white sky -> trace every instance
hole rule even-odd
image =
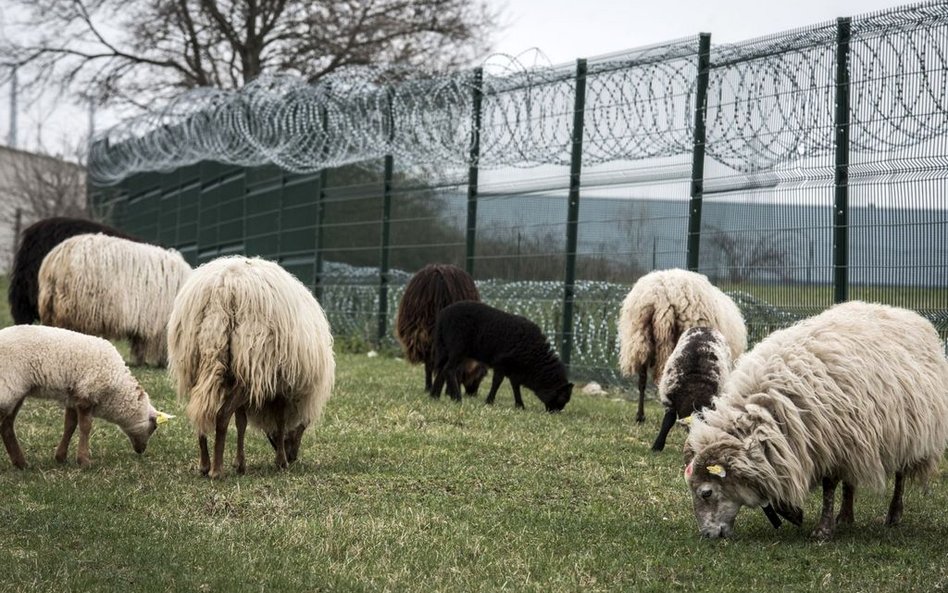
[[[712,33],[712,43],[735,42],[834,19],[840,16],[851,16],[907,4],[903,1],[885,0],[673,0],[644,2],[632,0],[490,0],[504,8],[503,22],[507,25],[496,36],[494,51],[517,56],[536,47],[554,65],[582,57],[590,57],[708,32]],[[48,95],[30,106],[21,101],[18,111],[18,147],[29,150],[45,149],[54,153],[67,153],[66,146],[79,144],[88,132],[88,109],[71,104],[70,99]],[[0,84],[0,144],[6,144],[9,130],[9,86]],[[115,116],[101,110],[97,114],[96,128],[101,129],[115,122]]]

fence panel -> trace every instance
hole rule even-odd
[[[402,288],[415,270],[435,261],[472,269],[485,302],[536,320],[557,348],[568,350],[573,377],[618,382],[615,320],[623,297],[641,275],[653,269],[694,266],[733,296],[748,320],[751,341],[829,306],[841,295],[920,310],[948,340],[948,150],[948,4],[934,2],[815,26],[735,44],[711,44],[707,54],[707,102],[698,102],[701,42],[698,36],[586,61],[580,184],[570,187],[577,83],[575,63],[559,67],[508,65],[437,77],[401,78],[389,85],[348,72],[340,84],[307,85],[287,79],[261,80],[236,93],[218,92],[205,108],[169,113],[151,133],[143,122],[128,122],[92,146],[91,174],[118,186],[90,186],[90,200],[119,226],[150,241],[176,247],[194,265],[231,252],[278,260],[319,295],[341,344],[394,346],[392,329]],[[266,121],[246,105],[263,105],[272,118]],[[143,162],[170,174],[135,170]]]

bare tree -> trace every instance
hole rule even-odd
[[[32,221],[54,216],[66,216],[84,218],[90,217],[86,199],[85,170],[81,165],[45,155],[22,153],[15,158],[11,158],[6,168],[8,178],[5,183],[4,192],[9,198],[9,204],[16,205],[5,214],[7,218],[15,216],[16,210],[20,210],[23,222]]]
[[[149,102],[195,87],[237,88],[264,73],[294,73],[312,82],[347,65],[406,65],[438,70],[468,64],[487,51],[491,32],[497,27],[498,15],[482,0],[0,0],[8,20],[18,15],[19,25],[0,35],[0,52],[19,65],[26,84],[38,87],[53,80],[95,96],[97,100],[130,103],[146,109]]]
[[[788,250],[780,246],[777,235],[770,233],[766,234],[752,231],[728,232],[710,226],[708,234],[708,241],[712,254],[716,251],[723,260],[727,275],[726,280],[733,283],[742,283],[755,273],[785,282],[791,278],[789,267],[792,262]]]

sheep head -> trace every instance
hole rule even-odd
[[[742,463],[735,458],[743,454],[741,449],[725,445],[718,447],[711,447],[694,456],[689,462],[684,471],[685,480],[692,493],[694,512],[701,536],[712,538],[728,537],[733,531],[736,516],[743,506],[759,507],[768,504],[768,500],[761,495],[753,480],[741,472]]]

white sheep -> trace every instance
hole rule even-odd
[[[731,352],[723,335],[715,329],[701,326],[690,328],[683,333],[665,366],[664,372],[658,386],[659,398],[666,410],[660,431],[652,447],[652,451],[663,451],[668,433],[678,419],[688,423],[694,413],[711,406],[713,400],[731,370],[732,364]]]
[[[143,453],[150,436],[157,426],[158,414],[151,404],[148,396],[130,372],[115,347],[106,340],[63,329],[31,325],[20,325],[0,329],[0,434],[13,465],[20,469],[26,467],[26,460],[14,433],[14,420],[28,395],[58,401],[65,406],[65,427],[63,436],[55,452],[55,459],[61,463],[66,460],[70,440],[77,426],[79,430],[77,461],[82,467],[90,464],[89,438],[93,416],[115,423],[127,434],[136,453]]]
[[[39,271],[39,315],[43,324],[77,331],[110,339],[129,339],[135,363],[164,366],[166,360],[166,329],[176,293],[192,270],[178,252],[102,234],[88,234],[71,237],[51,250],[44,259]]]
[[[180,399],[188,401],[186,410],[199,435],[200,470],[214,478],[222,476],[223,452],[230,417],[234,414],[237,428],[237,451],[235,463],[238,473],[245,472],[243,436],[248,419],[266,433],[276,452],[276,466],[284,468],[296,458],[304,429],[319,418],[334,384],[335,366],[330,328],[321,306],[303,284],[277,264],[257,258],[235,256],[216,259],[197,268],[178,293],[168,327],[169,371]],[[208,453],[207,435],[215,433],[213,466]]]
[[[619,369],[625,377],[639,376],[639,398],[636,422],[644,422],[644,398],[648,370],[652,368],[654,381],[657,385],[661,380],[664,368],[682,333],[691,327],[704,326],[719,330],[725,338],[730,349],[732,359],[736,360],[747,347],[747,334],[743,318],[737,305],[723,292],[711,284],[704,275],[680,269],[669,269],[649,273],[639,279],[624,299],[618,322],[618,334],[620,346]]]
[[[693,421],[685,446],[686,480],[693,493],[695,514],[702,535],[715,538],[729,535],[740,506],[773,506],[782,514],[802,518],[802,507],[810,487],[823,486],[823,510],[813,536],[824,540],[832,536],[836,521],[852,522],[852,492],[861,485],[882,491],[888,475],[895,474],[895,488],[885,523],[895,525],[901,518],[904,477],[927,478],[935,471],[948,443],[948,363],[933,325],[912,311],[881,305],[850,301],[770,335],[738,361],[711,410],[705,410]],[[848,486],[840,518],[833,518],[834,493],[839,480]]]

